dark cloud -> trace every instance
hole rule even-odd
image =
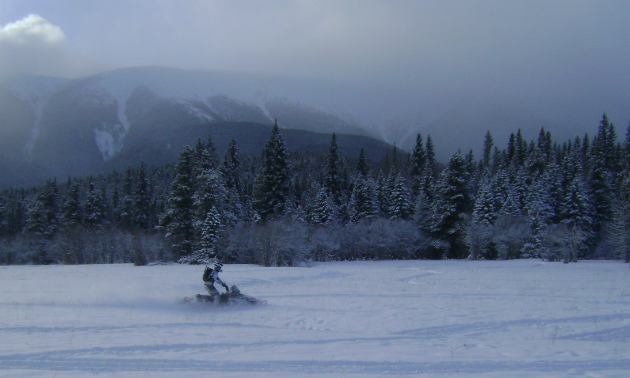
[[[590,79],[623,75],[630,56],[626,41],[630,35],[630,25],[625,18],[630,12],[630,3],[621,1],[604,2],[528,0],[507,2],[502,0],[429,2],[421,1],[342,0],[336,1],[187,1],[159,0],[130,2],[117,0],[88,2],[73,0],[44,1],[24,0],[12,3],[14,13],[22,9],[41,14],[63,28],[68,36],[62,43],[67,49],[119,66],[163,65],[184,68],[202,68],[253,71],[281,74],[421,84],[474,92],[481,90],[514,92],[515,87],[522,91],[535,91],[541,86],[552,88],[577,82],[591,85]]]

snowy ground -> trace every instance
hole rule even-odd
[[[142,267],[127,265],[57,266],[0,266],[0,377],[82,377],[96,375],[107,377],[267,377],[323,376],[348,377],[366,376],[479,377],[630,377],[630,268],[619,262],[581,262],[570,265],[527,260],[486,262],[462,261],[402,261],[322,263],[309,268],[265,268],[247,265],[226,265],[222,277],[229,284],[237,284],[243,292],[268,301],[268,306],[212,308],[197,303],[181,304],[182,296],[203,292],[200,266],[162,265]]]

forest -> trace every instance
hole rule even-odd
[[[60,183],[55,177],[34,188],[10,188],[0,193],[0,264],[75,264],[175,262],[201,265],[215,258],[227,263],[248,263],[266,266],[297,266],[315,261],[397,259],[542,259],[567,263],[585,259],[630,259],[630,125],[622,142],[618,141],[616,129],[604,113],[595,133],[563,142],[553,141],[550,131],[541,130],[537,140],[526,141],[519,131],[512,133],[504,149],[496,145],[489,131],[486,135],[481,158],[475,158],[472,152],[457,152],[444,164],[436,161],[432,139],[418,134],[413,150],[405,153],[395,147],[379,161],[369,161],[362,150],[359,156],[342,156],[334,132],[326,155],[287,150],[281,130],[276,123],[260,156],[241,156],[236,138],[220,157],[210,137],[182,149],[177,163],[154,166],[147,161],[123,171],[87,177],[70,177]]]

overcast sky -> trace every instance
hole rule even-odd
[[[72,77],[111,68],[148,65],[261,72],[269,74],[337,78],[478,93],[490,93],[494,96],[518,96],[522,94],[544,98],[563,96],[610,96],[626,106],[630,100],[630,1],[505,1],[424,1],[402,0],[313,1],[107,0],[0,0],[0,79],[21,72]]]

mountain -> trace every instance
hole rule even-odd
[[[201,70],[183,70],[161,67],[136,67],[115,70],[70,80],[38,76],[22,76],[0,84],[0,186],[30,184],[51,176],[83,175],[101,171],[110,165],[137,164],[140,156],[147,162],[160,160],[172,153],[164,145],[177,151],[185,139],[208,138],[207,132],[217,133],[241,125],[271,126],[276,118],[281,128],[329,134],[334,133],[376,138],[407,151],[413,149],[417,133],[432,136],[438,160],[445,161],[460,148],[463,152],[473,149],[478,157],[486,133],[489,129],[498,148],[505,148],[510,133],[521,129],[525,139],[535,139],[542,127],[551,132],[555,140],[564,140],[595,131],[603,110],[599,110],[605,99],[593,104],[569,94],[562,98],[543,97],[514,99],[447,93],[432,87],[420,87],[411,83],[405,87],[380,82],[362,83],[303,78],[278,77],[260,74]],[[619,107],[613,103],[612,121],[618,121]],[[250,136],[243,134],[236,142],[246,145]],[[320,138],[311,134],[303,134],[304,138]],[[191,129],[199,132],[193,136]]]
[[[265,76],[206,71],[188,71],[157,67],[143,67],[117,70],[72,80],[33,76],[23,76],[2,84],[0,90],[0,187],[34,184],[48,177],[80,176],[136,164],[141,160],[153,164],[175,161],[183,145],[196,143],[197,138],[206,139],[210,134],[220,151],[233,136],[245,154],[259,154],[275,119],[279,120],[289,148],[325,152],[333,131],[341,135],[338,141],[347,140],[349,157],[357,156],[362,143],[374,158],[380,158],[390,146],[369,137],[370,133],[331,111],[324,111],[311,104],[317,104],[317,94],[309,98],[299,95],[299,88],[318,85],[294,79],[279,79]],[[325,92],[320,91],[320,99],[325,98]]]

